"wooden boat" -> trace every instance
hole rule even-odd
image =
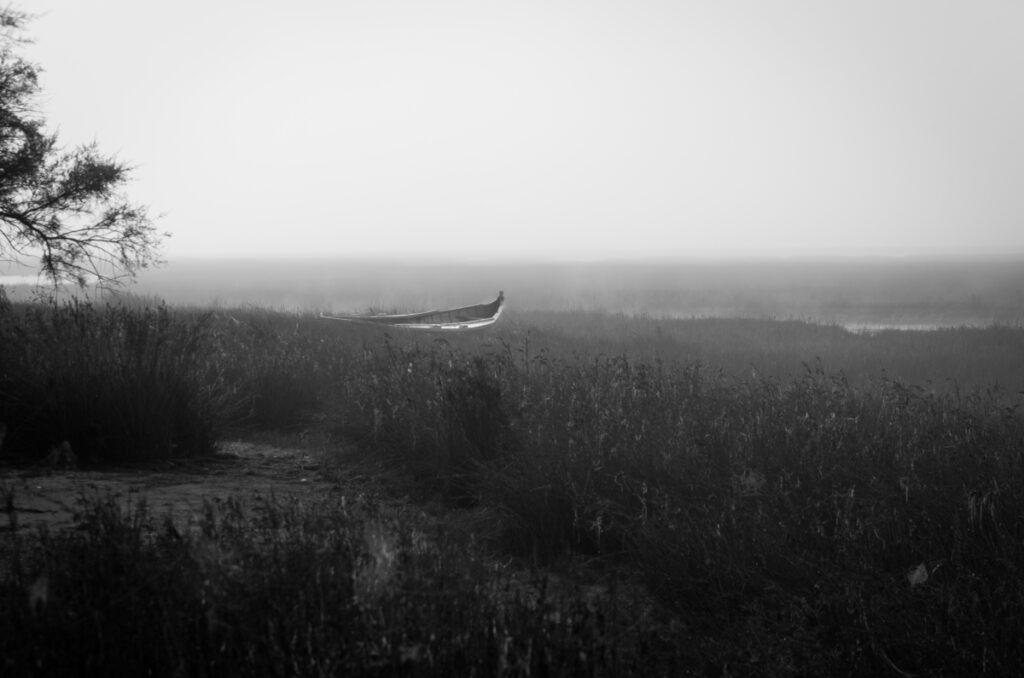
[[[504,305],[504,296],[502,290],[493,302],[445,310],[436,310],[405,314],[377,315],[332,315],[321,312],[320,317],[326,319],[415,330],[452,331],[464,331],[484,328],[494,324],[500,316]]]

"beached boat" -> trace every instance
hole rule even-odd
[[[500,291],[498,297],[492,302],[445,310],[436,310],[405,314],[377,315],[336,315],[321,313],[320,317],[326,319],[415,330],[462,331],[480,329],[494,324],[500,316],[504,305],[504,294]]]

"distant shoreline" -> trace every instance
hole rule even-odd
[[[491,300],[499,289],[505,291],[511,318],[517,310],[605,312],[667,320],[711,317],[796,320],[837,325],[867,333],[888,329],[921,329],[1024,325],[1024,254],[997,257],[796,259],[615,261],[591,262],[461,262],[327,258],[291,259],[177,259],[140,274],[137,283],[126,288],[130,294],[187,306],[256,306],[295,311],[362,312],[369,308],[390,308],[411,311],[467,305]],[[9,297],[28,297],[38,277],[21,271],[12,279],[28,285],[8,287]]]

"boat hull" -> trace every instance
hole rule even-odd
[[[407,314],[377,315],[337,315],[321,313],[320,317],[324,319],[412,330],[445,332],[468,331],[482,329],[494,324],[500,317],[504,304],[503,292],[494,302],[444,310],[429,311]]]

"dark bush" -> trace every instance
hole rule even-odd
[[[90,463],[190,456],[211,453],[217,441],[225,408],[225,393],[218,388],[216,376],[209,373],[203,353],[207,346],[209,325],[207,316],[186,316],[163,307],[131,308],[74,301],[61,304],[8,305],[0,310],[3,339],[0,350],[0,421],[7,424],[4,452],[25,457],[41,457],[66,440],[76,455]]]

